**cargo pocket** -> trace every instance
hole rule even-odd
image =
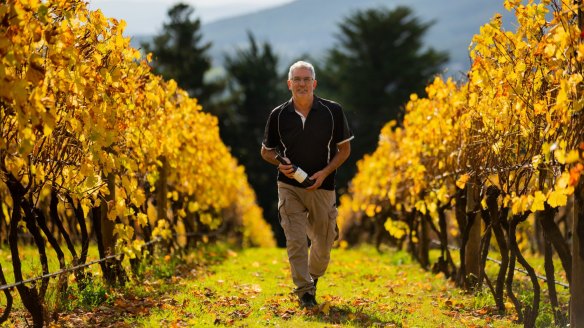
[[[284,230],[285,232],[284,225],[286,224],[287,218],[286,220],[287,216],[285,209],[285,200],[286,199],[282,198],[278,200],[278,219],[281,226]]]
[[[329,217],[329,226],[327,236],[327,243],[330,244],[334,243],[334,241],[338,240],[339,236],[339,229],[337,223],[338,210],[337,209],[336,204],[333,204],[332,208],[329,212],[328,219]]]

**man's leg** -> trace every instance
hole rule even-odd
[[[284,231],[286,238],[286,244],[293,282],[296,286],[295,292],[300,298],[307,292],[314,295],[314,286],[310,275],[308,263],[307,228],[308,222],[307,218],[308,214],[306,207],[302,203],[298,195],[298,188],[279,182],[278,187],[279,200],[278,205],[281,221],[281,225]]]
[[[330,254],[336,235],[336,223],[337,213],[335,192],[327,190],[316,190],[306,195],[306,204],[309,210],[309,216],[308,220],[309,224],[308,231],[308,235],[312,242],[310,250],[309,263],[309,272],[313,278],[321,277],[325,272],[330,261]]]

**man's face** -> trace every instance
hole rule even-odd
[[[294,97],[313,97],[313,92],[317,85],[317,81],[312,78],[312,75],[310,70],[306,68],[296,68],[292,74],[292,79],[287,81],[288,87]]]

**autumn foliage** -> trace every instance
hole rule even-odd
[[[20,235],[32,235],[42,258],[46,257],[44,244],[48,241],[57,252],[62,267],[67,266],[58,242],[66,241],[75,264],[84,263],[89,237],[103,215],[112,223],[116,244],[115,252],[122,252],[131,259],[140,258],[145,241],[160,237],[167,240],[171,247],[184,247],[186,242],[206,239],[205,234],[222,234],[244,246],[274,246],[270,228],[264,221],[244,172],[219,137],[216,117],[202,111],[201,105],[172,81],[166,81],[150,72],[149,57],[143,58],[139,51],[130,46],[130,39],[123,36],[125,22],[106,17],[99,11],[89,11],[83,1],[20,1],[10,0],[0,4],[0,168],[1,240],[10,242],[16,281],[21,277],[17,243]],[[25,287],[19,288],[22,298],[43,293],[44,283],[40,291]],[[76,251],[73,242],[82,242],[81,252]],[[190,238],[179,244],[180,235]]]
[[[501,15],[497,14],[474,36],[469,50],[472,64],[465,81],[459,82],[438,77],[426,89],[427,97],[421,98],[413,93],[405,107],[405,116],[402,123],[390,122],[381,130],[377,149],[358,163],[358,173],[352,181],[350,194],[343,197],[340,210],[341,223],[345,236],[350,235],[352,227],[361,225],[370,218],[381,223],[395,240],[409,240],[409,247],[423,265],[430,230],[441,243],[443,271],[453,276],[464,274],[464,269],[455,266],[444,244],[457,242],[464,248],[466,228],[478,213],[484,220],[481,250],[498,250],[505,261],[493,290],[499,306],[503,310],[503,287],[506,277],[509,288],[516,260],[531,273],[533,272],[521,253],[529,248],[526,225],[545,224],[546,235],[560,254],[567,241],[551,233],[557,231],[553,218],[557,210],[564,210],[582,175],[584,144],[584,99],[582,92],[584,45],[578,25],[578,7],[571,1],[542,1],[538,3],[506,0],[505,7],[516,14],[516,31],[503,30]],[[508,289],[508,297],[513,300],[520,315],[525,313],[526,321],[534,320],[528,310],[537,311],[539,295],[526,308]],[[570,271],[567,254],[562,260],[568,278]],[[469,188],[477,190],[478,196],[470,203]],[[539,293],[539,285],[534,281],[534,293]]]

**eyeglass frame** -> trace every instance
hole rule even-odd
[[[315,79],[311,77],[306,77],[302,78],[298,77],[295,77],[290,80],[293,84],[300,84],[300,82],[305,82],[303,83],[309,84],[316,80]]]

